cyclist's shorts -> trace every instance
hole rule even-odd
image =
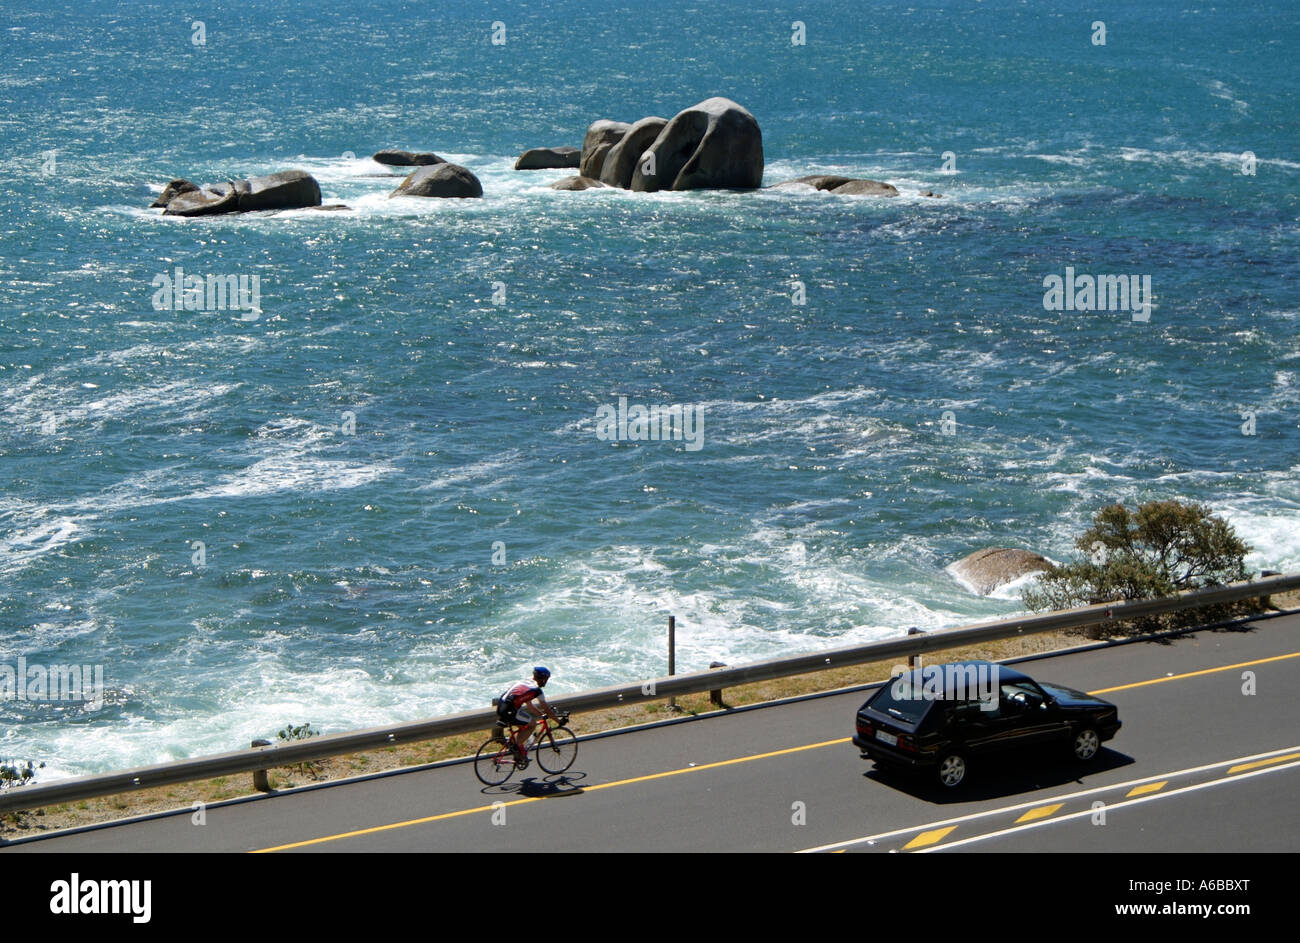
[[[526,706],[521,706],[516,709],[514,723],[520,726],[526,726],[534,722],[535,718],[531,715]]]

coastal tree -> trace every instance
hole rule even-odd
[[[1102,508],[1095,514],[1091,526],[1074,542],[1081,555],[1073,561],[1048,568],[1037,583],[1023,592],[1024,605],[1033,610],[1057,610],[1107,602],[1162,597],[1183,591],[1249,579],[1243,558],[1250,550],[1228,523],[1202,504],[1165,500],[1145,503],[1133,510],[1118,503]],[[1195,609],[1133,620],[1137,629],[1146,631],[1200,624],[1260,609],[1257,599],[1240,603]]]

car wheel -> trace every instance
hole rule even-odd
[[[936,769],[936,776],[939,784],[947,788],[954,788],[959,786],[964,782],[967,772],[967,763],[965,757],[959,753],[949,753],[943,755]]]
[[[1088,727],[1077,729],[1072,740],[1072,750],[1075,758],[1080,761],[1090,761],[1096,756],[1100,748],[1100,739],[1095,729]]]

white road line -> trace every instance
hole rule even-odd
[[[934,822],[897,829],[888,832],[827,844],[803,850],[796,853],[815,853],[926,830],[1035,807],[1051,802],[1072,799],[1107,791],[1129,788],[1146,783],[1177,776],[1190,775],[1240,763],[1253,761],[1300,750],[1300,744],[1249,756],[1217,762],[1205,765],[1172,772],[1166,772],[1122,783],[1107,785],[1064,795],[1042,796],[1028,802]]]
[[[1268,767],[1246,773],[1231,775],[1169,791],[1152,794],[1107,805],[1104,810],[1108,813],[1123,807],[1167,798],[1189,792],[1237,782],[1243,779],[1278,771],[1300,767],[1300,760],[1289,763]],[[1087,809],[1082,811],[983,834],[916,851],[919,853],[930,853],[969,844],[1018,832],[1092,815],[1095,810]]]

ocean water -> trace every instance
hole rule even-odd
[[[682,671],[861,641],[1019,611],[1016,592],[977,598],[944,572],[951,561],[984,546],[1024,546],[1060,560],[1100,505],[1172,497],[1206,501],[1253,545],[1252,567],[1300,568],[1300,82],[1300,21],[1290,0],[1228,5],[1142,0],[1081,11],[1071,2],[878,5],[842,0],[766,5],[719,0],[654,4],[214,2],[186,12],[166,3],[5,3],[0,21],[0,664],[101,664],[107,690],[102,708],[0,700],[0,755],[46,761],[45,779],[237,748],[292,721],[330,732],[477,707],[536,662],[553,668],[555,694],[664,672],[666,616],[676,614]],[[714,94],[745,104],[763,127],[767,184],[818,171],[890,180],[903,194],[892,200],[800,193],[561,193],[546,188],[566,171],[514,172],[524,148],[578,143],[591,120],[667,116]],[[169,177],[210,181],[302,167],[351,210],[179,220],[145,208]],[[482,201],[387,201],[399,178],[365,156],[385,146],[433,150],[482,178]],[[1122,311],[1045,310],[1043,278],[1078,272],[1149,276],[1155,302],[1145,323]],[[595,413],[619,399],[700,408],[703,446],[599,439]],[[154,277],[174,271],[259,278],[259,312],[155,310]]]

